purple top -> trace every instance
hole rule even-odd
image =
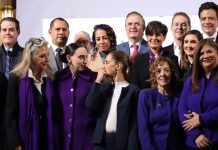
[[[62,138],[64,146],[63,150],[92,150],[93,148],[92,143],[92,139],[96,121],[96,117],[85,107],[85,103],[86,97],[90,89],[92,84],[96,78],[96,74],[87,68],[87,69],[77,74],[73,80],[69,67],[67,67],[56,74],[55,85],[61,106],[62,114],[61,119],[62,117],[61,124],[63,131]]]
[[[149,66],[151,66],[156,59],[152,51],[150,49],[149,51]],[[162,47],[158,52],[158,57],[162,55],[163,51]]]
[[[218,94],[218,88],[215,84],[215,79],[217,75],[217,68],[212,71],[210,76],[207,80],[203,75],[200,79],[199,85],[201,89],[193,93],[192,90],[192,77],[189,77],[186,81],[184,85],[182,93],[180,99],[179,108],[179,112],[181,123],[185,120],[184,114],[187,114],[189,110],[193,112],[195,112],[199,114],[201,119],[201,126],[198,127],[190,131],[187,131],[186,134],[187,139],[186,140],[186,144],[191,147],[196,148],[197,148],[197,146],[195,142],[195,140],[200,134],[204,134],[211,142],[218,142],[218,98],[217,100]],[[203,92],[205,92],[203,99],[204,101],[203,112],[201,112],[201,99],[203,95]]]
[[[160,93],[154,88],[148,88],[141,91],[139,95],[138,110],[138,129],[139,139],[141,144],[142,150],[184,150],[185,148],[185,139],[184,141],[185,134],[180,124],[179,119],[178,109],[179,95],[171,96],[164,95]]]

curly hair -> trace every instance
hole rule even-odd
[[[179,78],[180,80],[179,72],[174,62],[170,59],[166,57],[160,57],[158,58],[157,58],[151,66],[149,70],[150,76],[150,78],[146,81],[150,82],[151,87],[156,88],[157,88],[157,78],[156,80],[157,70],[158,66],[161,65],[166,62],[169,66],[172,74],[172,77],[170,83],[170,87],[172,91],[172,89],[174,90],[178,90],[179,88]]]
[[[113,28],[106,24],[99,24],[94,26],[94,30],[92,35],[92,39],[94,48],[96,48],[96,39],[95,35],[96,31],[100,29],[101,30],[107,31],[106,32],[106,33],[109,39],[110,43],[110,51],[112,51],[116,50],[117,41],[116,40],[116,36],[114,31]]]

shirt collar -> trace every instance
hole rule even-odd
[[[33,75],[32,69],[28,69],[28,76],[29,78],[33,78],[34,82],[41,83],[43,83],[43,77],[47,77],[47,72],[46,74],[45,70],[41,71],[41,77],[39,82]]]
[[[50,45],[55,53],[57,52],[55,50],[58,48],[65,49],[66,45],[65,47],[58,47],[57,45],[51,44]]]
[[[142,40],[138,41],[140,42],[134,43],[139,46],[140,46],[142,42]],[[129,40],[129,48],[131,48],[133,44],[133,42],[132,44]]]
[[[203,32],[203,37],[204,39],[209,38],[213,38],[215,42],[218,32],[217,31],[211,36],[209,36],[204,33]]]

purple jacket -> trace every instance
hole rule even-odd
[[[29,77],[25,77],[24,79],[20,79],[17,77],[10,77],[8,85],[8,94],[6,112],[6,124],[7,134],[9,141],[10,147],[15,147],[21,145],[23,150],[38,150],[38,118],[37,113],[35,109],[34,102],[34,98],[31,81]],[[45,93],[48,106],[46,113],[47,120],[48,138],[48,150],[53,150],[58,148],[57,144],[55,140],[55,124],[53,123],[52,116],[53,87],[51,79],[46,78],[46,84]]]
[[[60,120],[63,131],[62,138],[64,146],[63,150],[93,150],[92,142],[93,134],[95,126],[96,119],[89,110],[85,108],[85,103],[86,97],[90,89],[92,84],[96,78],[96,74],[88,69],[81,72],[76,75],[75,79],[73,79],[69,67],[68,67],[61,71],[56,73],[55,82],[55,86],[57,89],[57,96],[59,100],[61,108],[60,109],[61,116]]]
[[[208,80],[205,77],[201,76],[199,84],[200,88],[201,89],[196,92],[192,93],[192,77],[189,77],[186,81],[184,85],[182,93],[180,99],[179,108],[179,112],[181,123],[185,120],[184,114],[187,114],[188,110],[195,112],[199,114],[201,119],[201,126],[194,129],[188,132],[187,130],[186,134],[186,138],[187,136],[186,143],[187,145],[194,148],[197,148],[197,145],[195,144],[195,140],[200,134],[204,134],[211,142],[218,142],[218,88],[215,84],[215,80],[217,72],[217,68],[213,70]],[[204,98],[203,96],[204,100],[203,112],[201,112],[201,108],[200,106],[202,96],[204,91],[205,91]]]
[[[179,119],[178,108],[179,96],[167,96],[160,93],[154,88],[151,88],[142,90],[139,95],[138,110],[138,129],[139,139],[141,144],[142,150],[185,150],[185,134],[180,124]]]

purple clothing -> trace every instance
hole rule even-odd
[[[15,147],[21,145],[23,150],[38,150],[38,116],[35,107],[35,103],[31,80],[27,75],[25,78],[21,79],[18,77],[10,77],[8,85],[8,94],[6,116],[6,124],[7,134],[9,141],[11,147]],[[46,78],[45,97],[46,95],[47,105],[46,115],[47,121],[47,130],[48,128],[47,136],[48,134],[47,144],[48,150],[59,149],[55,140],[55,131],[54,133],[55,125],[53,124],[52,115],[53,86],[52,81],[48,78]]]
[[[217,67],[216,69],[212,71],[210,76],[207,80],[203,75],[200,79],[200,83],[199,81],[200,90],[196,92],[192,93],[192,77],[189,77],[186,81],[184,85],[182,93],[180,98],[179,109],[180,121],[182,122],[186,120],[186,119],[183,114],[187,114],[189,110],[193,112],[195,112],[199,114],[201,119],[201,126],[194,129],[186,132],[186,144],[191,147],[196,148],[197,148],[197,146],[195,142],[195,140],[200,134],[204,134],[211,142],[218,142],[218,88],[215,84],[215,80],[217,72]],[[201,99],[205,90],[204,98],[203,96],[204,100],[203,112],[201,112]]]
[[[93,148],[92,141],[94,129],[95,127],[96,119],[92,113],[85,107],[85,103],[86,97],[90,89],[92,84],[96,78],[96,73],[92,72],[88,68],[82,72],[78,73],[73,80],[69,67],[68,67],[61,71],[56,73],[55,86],[57,89],[57,93],[60,100],[62,114],[61,119],[62,117],[63,138],[64,146],[63,150],[92,150]]]
[[[151,88],[142,90],[139,95],[138,110],[138,129],[139,139],[141,144],[142,150],[185,150],[185,134],[180,124],[178,110],[179,96],[170,96],[164,95],[160,93],[154,88]]]

